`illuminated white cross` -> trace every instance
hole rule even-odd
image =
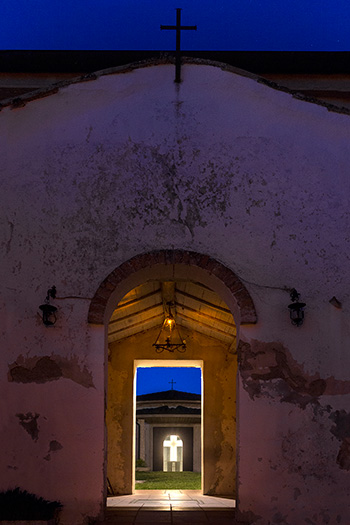
[[[175,435],[170,435],[170,440],[164,440],[163,444],[165,448],[166,447],[170,447],[170,461],[177,461],[178,455],[178,448],[182,447],[183,443],[181,439],[177,438],[179,437]]]

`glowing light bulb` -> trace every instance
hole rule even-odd
[[[171,317],[168,316],[165,320],[164,323],[164,329],[165,329],[170,332],[174,329],[175,325],[175,320]]]

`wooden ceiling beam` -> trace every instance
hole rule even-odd
[[[139,316],[143,314],[146,312],[150,311],[163,305],[162,301],[155,304],[138,311],[126,315],[122,317],[119,317],[115,319],[111,319],[110,323],[109,324],[111,325],[124,321],[133,317]]]
[[[203,325],[206,329],[211,330],[211,331],[223,334],[228,337],[235,337],[236,333],[236,331],[233,332],[235,333],[230,333],[226,331],[210,325],[204,322],[199,323],[194,320],[193,317],[187,315],[182,312],[178,312],[177,315],[180,318],[187,320],[193,324],[194,323],[198,326],[199,326]],[[193,328],[194,330],[199,331],[201,331],[195,328]]]
[[[209,315],[189,306],[182,304],[177,303],[177,307],[178,306],[182,309],[195,313],[195,315],[203,318],[210,321],[220,323],[223,325],[231,327],[231,326],[235,326],[234,322],[233,320],[229,322]],[[192,319],[195,321],[200,322],[194,318]]]
[[[232,315],[230,310],[227,308],[222,307],[214,304],[201,298],[195,296],[187,292],[180,290],[176,287],[175,293],[183,296],[193,300],[197,302],[202,303],[211,308],[224,313]]]
[[[114,312],[134,305],[144,300],[153,296],[161,293],[161,287],[156,290],[148,293],[142,296],[135,299],[133,299],[124,303],[123,302],[119,303],[114,311]]]
[[[110,330],[109,333],[111,336],[115,334],[120,333],[124,331],[132,329],[136,327],[141,327],[139,326],[144,325],[147,323],[156,319],[160,319],[161,317],[160,315],[156,315],[145,319],[147,320],[138,321],[127,326],[116,330]],[[140,332],[144,330],[142,329],[141,328]]]

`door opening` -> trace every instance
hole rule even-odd
[[[236,328],[231,311],[217,293],[204,284],[183,279],[162,281],[151,279],[130,290],[115,307],[108,326],[108,376],[106,422],[108,443],[107,458],[107,478],[115,494],[131,494],[135,489],[135,475],[136,461],[143,459],[142,452],[149,442],[149,453],[146,466],[156,472],[163,472],[163,442],[169,436],[179,436],[183,443],[183,472],[196,470],[196,460],[200,472],[203,494],[234,496],[236,483],[236,383],[237,371]],[[138,368],[162,368],[169,370],[173,367],[185,368],[200,367],[203,386],[199,403],[202,419],[198,430],[189,427],[188,420],[184,418],[172,427],[170,420],[154,426],[151,436],[142,440],[142,426],[146,427],[145,417],[136,417],[136,380]],[[167,317],[169,302],[171,306],[171,315],[180,329],[182,341],[179,348],[172,340],[159,343],[159,332]],[[171,370],[161,390],[183,390]],[[176,409],[183,404],[177,400],[169,414],[175,423]],[[154,406],[144,405],[149,423]]]
[[[201,489],[202,452],[203,433],[202,428],[202,363],[184,360],[180,362],[162,360],[135,361],[135,394],[134,411],[135,445],[134,449],[135,457],[135,489],[177,489],[182,488]],[[182,476],[168,476],[167,473],[184,473],[188,477]]]

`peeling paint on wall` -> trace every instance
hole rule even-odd
[[[8,378],[10,382],[27,383],[45,383],[51,381],[57,380],[62,377],[73,381],[87,388],[94,387],[92,377],[92,373],[85,367],[80,367],[77,357],[73,357],[69,359],[61,356],[55,355],[40,357],[36,356],[25,359],[21,354],[15,362],[9,365],[9,369]]]
[[[335,423],[331,430],[332,434],[339,440],[341,441],[340,449],[336,461],[340,468],[346,470],[350,471],[350,414],[344,410],[336,411],[328,417]]]
[[[20,424],[28,433],[34,441],[37,441],[39,436],[39,429],[37,421],[39,417],[39,414],[35,413],[36,414],[29,412],[25,414],[21,413],[16,414],[16,417],[18,417],[20,422]]]
[[[9,366],[9,380],[11,381],[23,383],[46,383],[44,382],[55,380],[62,377],[62,371],[52,358],[48,357],[39,358],[32,368],[29,364],[27,366],[23,365],[16,365],[16,363]]]
[[[240,365],[240,371],[244,387],[252,399],[262,397],[279,398],[280,402],[294,403],[303,409],[310,403],[314,403],[321,395],[335,395],[339,393],[350,393],[350,381],[339,381],[333,377],[321,378],[318,373],[309,376],[295,360],[287,349],[279,342],[261,342],[253,339],[250,344],[240,341],[238,348],[238,353]]]
[[[54,440],[52,440],[49,445],[49,449],[48,453],[44,458],[44,460],[49,461],[51,460],[51,452],[56,452],[63,449],[63,447],[58,441]]]
[[[238,351],[241,367],[240,371],[244,387],[251,399],[264,398],[274,399],[281,402],[294,404],[305,410],[308,406],[313,412],[313,421],[323,421],[322,426],[324,426],[324,418],[328,417],[334,424],[329,431],[341,442],[336,461],[340,469],[350,471],[350,414],[343,410],[332,411],[331,405],[321,406],[318,398],[323,395],[336,395],[350,392],[350,381],[341,381],[331,377],[323,379],[318,374],[308,375],[281,343],[275,342],[266,343],[252,340],[250,344],[240,341]],[[329,466],[323,471],[315,462],[315,469],[305,458],[298,467],[298,448],[295,444],[301,441],[299,434],[287,433],[281,443],[284,460],[289,464],[289,471],[298,473],[305,478],[311,474],[316,478],[325,479],[329,478]],[[322,450],[322,445],[318,453],[321,463],[328,464],[323,456],[326,448]],[[300,491],[297,487],[294,491],[294,500],[300,496]],[[291,464],[288,458],[293,458]]]

